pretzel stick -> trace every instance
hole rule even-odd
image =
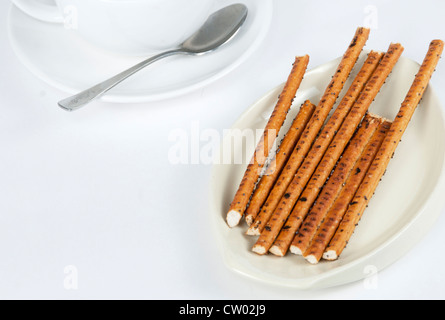
[[[284,194],[293,177],[304,160],[327,118],[337,99],[348,77],[359,56],[361,51],[367,40],[369,35],[369,29],[363,28],[358,28],[352,41],[342,58],[340,63],[316,109],[302,136],[298,142],[293,152],[278,178],[255,220],[246,233],[250,235],[259,235],[265,226],[281,198]],[[335,131],[332,121],[330,126],[332,126],[328,133],[324,133],[320,139],[330,141]],[[320,149],[324,144],[320,143]],[[326,147],[330,143],[326,142]]]
[[[315,105],[308,100],[306,100],[301,107],[298,113],[284,137],[279,147],[279,151],[268,166],[264,174],[255,189],[254,193],[246,210],[245,219],[248,225],[251,225],[266,197],[273,185],[299,139],[315,109]]]
[[[380,180],[383,176],[390,161],[421,99],[439,60],[442,52],[444,43],[440,40],[433,40],[430,44],[427,54],[400,108],[398,113],[393,122],[388,133],[383,142],[365,177],[347,210],[335,234],[322,257],[328,260],[333,260],[337,259],[345,247],[353,233],[364,211],[375,191]]]
[[[307,261],[314,264],[319,262],[325,249],[336,230],[347,208],[364,177],[391,125],[390,121],[384,121],[379,127],[372,137],[362,154],[360,158],[355,164],[340,193],[326,214],[321,224],[307,247],[299,243],[299,238],[295,236],[290,247],[291,253],[301,254],[301,251]]]
[[[289,244],[298,228],[304,218],[304,214],[300,212],[296,211],[291,212],[297,200],[302,201],[307,201],[304,197],[299,198],[306,184],[312,176],[318,180],[321,184],[324,184],[343,151],[368,109],[374,99],[403,51],[403,47],[399,44],[391,44],[387,52],[384,56],[347,116],[341,126],[328,148],[319,164],[312,162],[312,159],[307,159],[300,168],[290,184],[266,226],[252,249],[255,252],[259,254],[265,254],[272,244],[288,218],[285,231],[290,234],[290,239]]]
[[[274,109],[265,128],[264,132],[257,146],[252,159],[247,168],[237,191],[228,211],[226,219],[229,227],[233,227],[237,225],[242,217],[260,174],[263,166],[266,160],[274,142],[284,122],[291,105],[305,73],[309,60],[309,55],[300,57],[296,57],[290,74]],[[275,139],[269,139],[272,134]]]
[[[342,155],[342,156],[332,174],[324,186],[321,181],[314,177],[309,182],[302,194],[306,201],[298,201],[294,209],[297,212],[302,216],[306,215],[304,222],[302,219],[301,226],[297,234],[287,232],[288,228],[286,223],[269,251],[274,254],[280,256],[284,256],[294,238],[299,238],[296,247],[305,246],[307,241],[309,241],[311,236],[326,212],[326,208],[330,207],[337,196],[342,186],[366,145],[383,120],[380,117],[369,114],[366,115],[359,128],[354,135]],[[310,207],[315,201],[317,202],[311,209]]]

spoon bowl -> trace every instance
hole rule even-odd
[[[230,40],[238,31],[245,20],[247,18],[248,10],[246,6],[242,4],[235,4],[224,8],[212,14],[203,25],[202,27],[186,40],[182,43],[181,47],[185,50],[189,50],[190,52],[195,54],[206,53],[214,50]]]
[[[201,55],[215,50],[232,39],[241,27],[247,18],[248,10],[246,6],[242,4],[234,4],[223,8],[210,15],[206,22],[193,34],[177,48],[158,54],[141,62],[134,66],[86,90],[58,102],[58,105],[63,109],[69,111],[74,111],[84,106],[98,98],[117,85],[132,75],[158,60],[176,54],[197,55]]]

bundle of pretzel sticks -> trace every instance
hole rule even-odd
[[[309,55],[296,57],[289,76],[286,82],[231,204],[226,216],[227,225],[233,229],[244,218],[248,226],[246,234],[259,237],[251,250],[260,255],[270,254],[283,257],[289,251],[294,254],[303,256],[309,263],[316,264],[322,259],[336,260],[345,248],[386,170],[389,163],[425,91],[443,51],[443,40],[431,40],[427,53],[395,118],[391,121],[369,112],[369,108],[396,64],[404,49],[400,43],[391,43],[386,52],[370,51],[361,68],[335,109],[336,102],[369,37],[370,29],[359,27],[342,58],[317,106],[308,100],[303,103],[275,153],[271,158],[270,151],[292,105],[294,98],[303,79],[309,62]],[[270,136],[271,129],[276,135]]]

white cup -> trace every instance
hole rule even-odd
[[[53,0],[49,3],[42,0],[12,0],[14,4],[24,12],[35,18],[46,22],[63,24],[66,29],[76,32],[84,39],[98,47],[117,53],[131,55],[147,55],[156,52],[176,47],[201,26],[210,14],[215,0]]]

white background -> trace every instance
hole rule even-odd
[[[390,42],[401,42],[405,48],[404,55],[419,62],[423,60],[429,41],[436,38],[445,39],[445,3],[439,0],[409,1],[316,1],[276,0],[272,25],[262,45],[249,60],[223,78],[204,88],[180,97],[160,102],[126,105],[97,102],[75,113],[67,113],[56,106],[57,101],[66,97],[66,93],[53,89],[30,73],[16,58],[9,44],[6,25],[9,1],[0,1],[0,59],[1,67],[0,90],[1,105],[0,120],[0,298],[79,299],[363,299],[445,299],[445,277],[444,272],[445,215],[441,215],[433,229],[405,256],[378,274],[376,289],[367,288],[362,281],[328,289],[303,291],[266,285],[243,277],[226,268],[214,244],[208,198],[211,165],[172,165],[168,162],[169,133],[177,127],[189,131],[192,123],[199,121],[200,128],[222,130],[230,127],[243,111],[268,91],[284,81],[289,71],[289,65],[295,55],[310,54],[310,68],[329,61],[342,55],[356,28],[366,22],[366,7],[370,5],[378,10],[378,23],[372,32],[366,47],[384,51]],[[441,101],[445,101],[445,65],[439,65],[431,83],[437,90]],[[74,265],[78,271],[78,290],[64,289],[64,267]]]

